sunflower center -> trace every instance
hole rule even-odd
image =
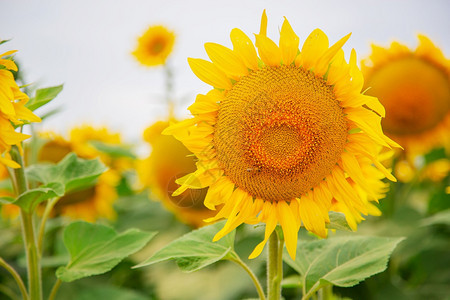
[[[367,84],[371,88],[367,94],[376,95],[386,108],[386,117],[383,121],[383,126],[386,132],[391,134],[404,135],[419,134],[432,128],[442,121],[450,109],[450,82],[447,74],[438,67],[431,63],[419,58],[413,57],[406,57],[389,63],[377,70]]]
[[[157,55],[161,53],[165,47],[166,43],[166,40],[162,37],[155,37],[150,43],[148,47],[149,51],[152,55]]]
[[[255,197],[270,201],[290,200],[299,196],[319,184],[332,170],[344,149],[347,133],[347,128],[343,112],[333,93],[333,88],[312,73],[293,66],[280,66],[261,69],[241,78],[227,94],[219,110],[214,139],[218,160],[225,173],[235,184]]]

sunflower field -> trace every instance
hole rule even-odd
[[[201,1],[47,1],[1,3],[0,32],[0,300],[99,300],[219,300],[258,299],[262,300],[413,299],[450,299],[450,22],[448,1],[296,1],[229,1],[224,3]]]

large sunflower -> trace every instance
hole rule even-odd
[[[17,163],[11,160],[9,153],[12,145],[17,145],[20,149],[20,143],[24,140],[30,137],[30,135],[23,134],[15,131],[14,125],[20,125],[25,123],[23,122],[39,122],[42,120],[31,112],[25,105],[29,101],[29,97],[25,93],[21,92],[17,84],[11,71],[18,71],[16,64],[12,60],[3,58],[17,52],[15,51],[9,51],[0,55],[0,163],[4,164],[9,167],[16,168],[20,167]]]
[[[319,29],[312,31],[299,52],[299,39],[286,19],[281,28],[279,46],[266,36],[267,16],[263,12],[260,33],[255,35],[257,51],[249,38],[240,29],[232,29],[231,36],[233,50],[217,44],[208,43],[204,46],[211,61],[188,58],[189,66],[200,79],[215,87],[205,95],[198,95],[194,104],[189,108],[194,118],[171,126],[163,133],[172,134],[198,157],[197,171],[176,181],[181,185],[175,195],[189,188],[209,188],[204,205],[213,210],[219,205],[224,205],[213,219],[228,218],[227,224],[213,239],[218,240],[243,223],[266,222],[265,237],[249,257],[258,257],[277,223],[281,225],[289,254],[295,258],[298,231],[301,225],[323,238],[327,235],[328,211],[344,212],[350,226],[354,229],[363,215],[380,213],[369,201],[376,201],[382,197],[386,187],[381,178],[396,179],[378,161],[379,146],[393,147],[399,146],[383,134],[380,122],[385,110],[376,98],[362,94],[363,77],[356,64],[356,53],[352,51],[348,65],[341,48],[350,35],[346,36],[330,47],[327,36]]]
[[[142,64],[146,66],[156,66],[160,65],[165,64],[167,58],[171,52],[174,44],[175,37],[174,33],[170,31],[164,26],[159,25],[149,27],[145,33],[138,39],[138,45],[135,51],[132,53],[138,61]]]
[[[383,121],[383,127],[387,135],[399,142],[405,149],[406,153],[412,155],[423,154],[434,147],[445,147],[450,150],[450,60],[446,59],[441,51],[425,35],[418,35],[419,44],[416,50],[411,50],[407,47],[394,41],[388,49],[373,44],[371,56],[362,62],[362,70],[366,79],[367,94],[378,97],[386,109],[386,117]]]
[[[161,135],[161,132],[170,125],[168,121],[158,121],[144,131],[144,139],[151,145],[152,149],[150,156],[140,161],[138,168],[139,179],[144,186],[149,187],[154,194],[161,200],[165,207],[176,215],[178,219],[187,224],[194,227],[199,227],[205,225],[204,219],[212,217],[216,214],[204,206],[203,202],[207,192],[207,188],[195,190],[188,190],[177,196],[172,196],[172,194],[178,187],[174,180],[183,176],[196,170],[195,161],[190,151],[180,142],[173,137]]]

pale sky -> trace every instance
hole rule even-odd
[[[260,19],[263,9],[267,10],[269,36],[276,41],[285,15],[303,43],[309,33],[316,28],[322,29],[333,43],[348,33],[354,33],[344,48],[348,55],[351,48],[355,48],[359,59],[368,56],[371,42],[387,46],[394,39],[415,48],[417,44],[416,33],[426,33],[450,58],[450,1],[398,0],[356,1],[344,0],[251,1],[240,0],[214,1],[164,1],[142,0],[136,1],[88,0],[66,1],[9,1],[1,0],[0,39],[13,39],[0,47],[0,53],[13,49],[19,50],[16,59],[22,66],[28,82],[43,87],[65,83],[64,90],[49,108],[62,107],[64,111],[49,119],[40,126],[63,134],[73,126],[85,123],[108,126],[124,135],[126,141],[139,143],[142,131],[153,122],[164,118],[167,113],[163,98],[164,92],[164,76],[162,68],[147,68],[138,64],[130,54],[136,46],[136,39],[151,25],[162,24],[176,32],[175,48],[170,58],[175,74],[175,88],[178,105],[177,114],[180,118],[189,116],[186,107],[195,100],[195,94],[207,92],[210,88],[191,73],[186,57],[207,58],[203,45],[206,41],[231,46],[228,33],[237,26],[250,36],[259,31]]]

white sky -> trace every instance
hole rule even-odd
[[[13,48],[19,50],[16,58],[21,64],[28,82],[35,82],[41,87],[65,83],[64,90],[50,108],[62,106],[63,112],[47,120],[42,126],[63,134],[71,127],[84,123],[107,126],[122,133],[128,142],[138,142],[144,128],[167,114],[163,99],[164,91],[163,70],[159,68],[145,68],[138,64],[130,54],[136,45],[136,39],[151,25],[162,24],[172,29],[177,35],[175,48],[170,60],[175,72],[175,89],[178,102],[177,115],[181,117],[189,116],[186,107],[194,101],[196,94],[205,92],[210,88],[194,76],[188,66],[186,57],[207,58],[203,46],[204,42],[214,42],[230,46],[229,35],[232,28],[239,27],[250,36],[259,30],[261,13],[266,7],[269,21],[268,35],[278,42],[278,31],[285,15],[301,40],[301,45],[312,29],[321,28],[333,43],[349,32],[353,34],[344,49],[348,55],[350,48],[355,48],[359,58],[369,55],[371,42],[387,45],[394,39],[413,47],[417,46],[416,33],[426,33],[450,58],[450,1],[401,0],[355,1],[346,0],[248,1],[243,0],[209,1],[140,0],[136,1],[88,0],[66,1],[1,1],[0,39],[13,39],[0,47],[0,54]]]

